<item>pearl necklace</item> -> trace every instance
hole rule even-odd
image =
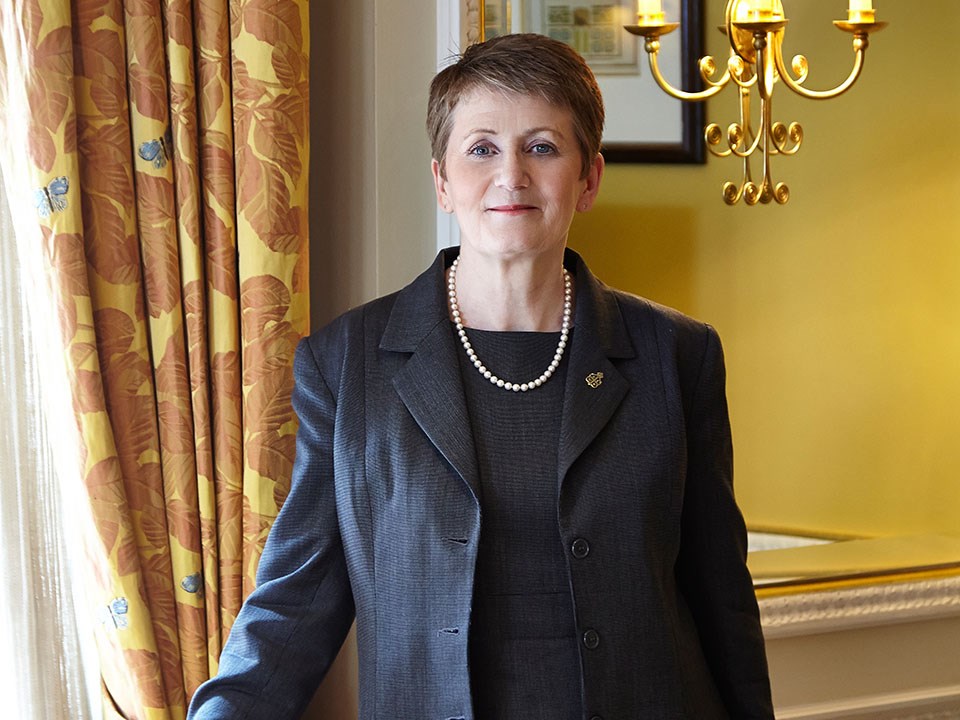
[[[516,392],[525,392],[539,387],[550,379],[559,366],[567,344],[569,333],[572,303],[572,283],[570,275],[566,268],[562,269],[564,281],[564,301],[560,337],[555,355],[546,370],[536,379],[523,383],[512,383],[494,375],[477,356],[469,340],[463,323],[456,292],[456,275],[460,259],[459,255],[452,263],[448,281],[448,295],[450,312],[460,339],[468,358],[481,375],[499,388]]]

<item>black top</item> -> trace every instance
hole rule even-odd
[[[481,376],[462,352],[461,368],[480,470],[481,533],[469,639],[471,682],[476,717],[486,720],[577,720],[582,719],[579,656],[569,577],[558,525],[558,449],[567,359],[547,383],[526,393],[500,389]],[[539,376],[550,362],[557,347],[559,333],[467,331],[477,355],[496,375],[521,384]]]

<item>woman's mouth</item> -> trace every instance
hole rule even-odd
[[[531,211],[536,210],[535,206],[523,204],[506,204],[488,208],[489,211],[505,214],[519,214]]]

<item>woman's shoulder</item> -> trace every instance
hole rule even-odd
[[[430,266],[403,288],[350,309],[311,335],[308,341],[315,349],[335,350],[348,355],[353,349],[378,348],[388,351],[413,351],[423,337],[440,323],[448,321],[444,275],[446,256],[442,251]]]
[[[686,410],[689,411],[702,377],[707,377],[723,386],[724,380],[723,350],[719,335],[713,326],[676,309],[636,295],[618,290],[611,290],[615,295],[626,326],[631,334],[636,347],[651,341],[655,344],[659,361],[665,368],[671,368]]]
[[[397,291],[353,307],[312,332],[304,340],[316,352],[328,352],[335,348],[347,349],[353,344],[374,332],[379,337],[389,318],[400,291]]]
[[[584,260],[577,253],[568,250],[567,261],[583,274],[583,289],[588,295],[588,301],[600,319],[615,323],[614,315],[618,312],[629,333],[634,337],[654,331],[658,336],[690,338],[702,338],[716,333],[711,326],[677,309],[636,294],[608,285],[592,273]]]
[[[300,340],[294,361],[294,375],[300,383],[313,376],[319,375],[335,395],[344,380],[351,372],[362,371],[364,355],[370,347],[378,342],[380,332],[395,302],[397,293],[393,293],[351,308]],[[371,332],[372,326],[380,326],[380,331]]]
[[[595,329],[600,342],[608,352],[609,356],[659,362],[665,366],[678,368],[681,373],[702,363],[705,358],[722,354],[717,333],[711,326],[681,311],[636,294],[612,287],[593,275],[581,257],[571,252],[566,259],[577,267],[577,316]]]
[[[674,368],[683,395],[689,398],[692,394],[692,388],[705,365],[723,367],[723,351],[718,333],[712,326],[677,309],[625,291],[609,288],[610,292],[618,305],[624,325],[636,350],[656,347],[656,356],[665,367]],[[638,353],[642,357],[649,357],[648,353]]]
[[[636,328],[651,324],[656,330],[658,335],[664,334],[681,339],[703,339],[707,336],[716,335],[716,331],[710,324],[685,313],[677,309],[638,295],[614,288],[608,288],[615,298],[628,328]]]

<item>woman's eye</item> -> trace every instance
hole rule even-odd
[[[482,145],[476,145],[471,148],[467,153],[474,156],[486,156],[491,154],[492,150],[488,146]]]
[[[531,151],[535,154],[549,154],[553,152],[553,146],[547,143],[538,143],[532,146]]]

